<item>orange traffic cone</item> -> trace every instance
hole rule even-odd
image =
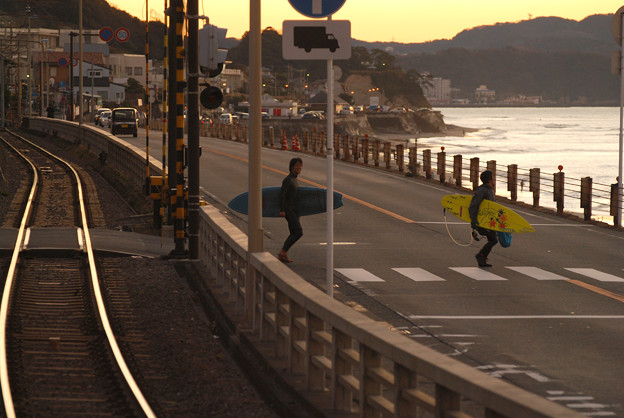
[[[292,138],[292,150],[295,151],[300,151],[300,145],[298,135],[294,135]]]
[[[284,150],[288,150],[288,145],[286,135],[287,134],[283,133],[282,138],[282,145],[281,149]]]

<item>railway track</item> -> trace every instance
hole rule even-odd
[[[155,416],[131,374],[122,356],[109,322],[99,282],[90,236],[81,179],[74,168],[25,139],[7,132],[0,132],[2,141],[13,148],[30,167],[32,186],[25,195],[13,254],[0,264],[6,278],[0,309],[0,381],[5,416],[57,416],[66,415]],[[38,240],[45,243],[37,247],[28,244]]]

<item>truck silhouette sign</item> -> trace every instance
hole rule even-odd
[[[294,46],[303,49],[307,52],[310,52],[313,48],[322,49],[329,49],[333,54],[339,47],[338,40],[330,33],[326,33],[326,26],[295,26],[293,29]]]

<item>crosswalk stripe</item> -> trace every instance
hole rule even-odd
[[[384,282],[384,280],[376,276],[364,269],[360,268],[339,268],[334,270],[350,279],[349,280],[357,282]]]
[[[536,267],[520,267],[508,266],[505,268],[524,274],[537,280],[569,280],[568,278],[556,274]]]
[[[477,267],[450,267],[450,269],[466,276],[475,280],[480,281],[507,281],[507,279]]]
[[[421,282],[442,281],[446,281],[446,280],[425,270],[421,268],[393,268],[391,269],[401,274],[414,281]]]
[[[566,270],[582,275],[586,276],[599,281],[606,282],[624,282],[624,279],[607,273],[601,272],[597,270],[589,268],[566,268]]]

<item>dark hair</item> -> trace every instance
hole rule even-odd
[[[490,182],[489,181],[493,179],[493,175],[492,171],[488,170],[487,170],[482,173],[481,173],[480,177],[481,181],[485,184]]]
[[[291,159],[289,165],[289,171],[293,172],[292,171],[292,170],[296,163],[298,162],[302,164],[303,164],[303,162],[301,158],[297,157]]]

